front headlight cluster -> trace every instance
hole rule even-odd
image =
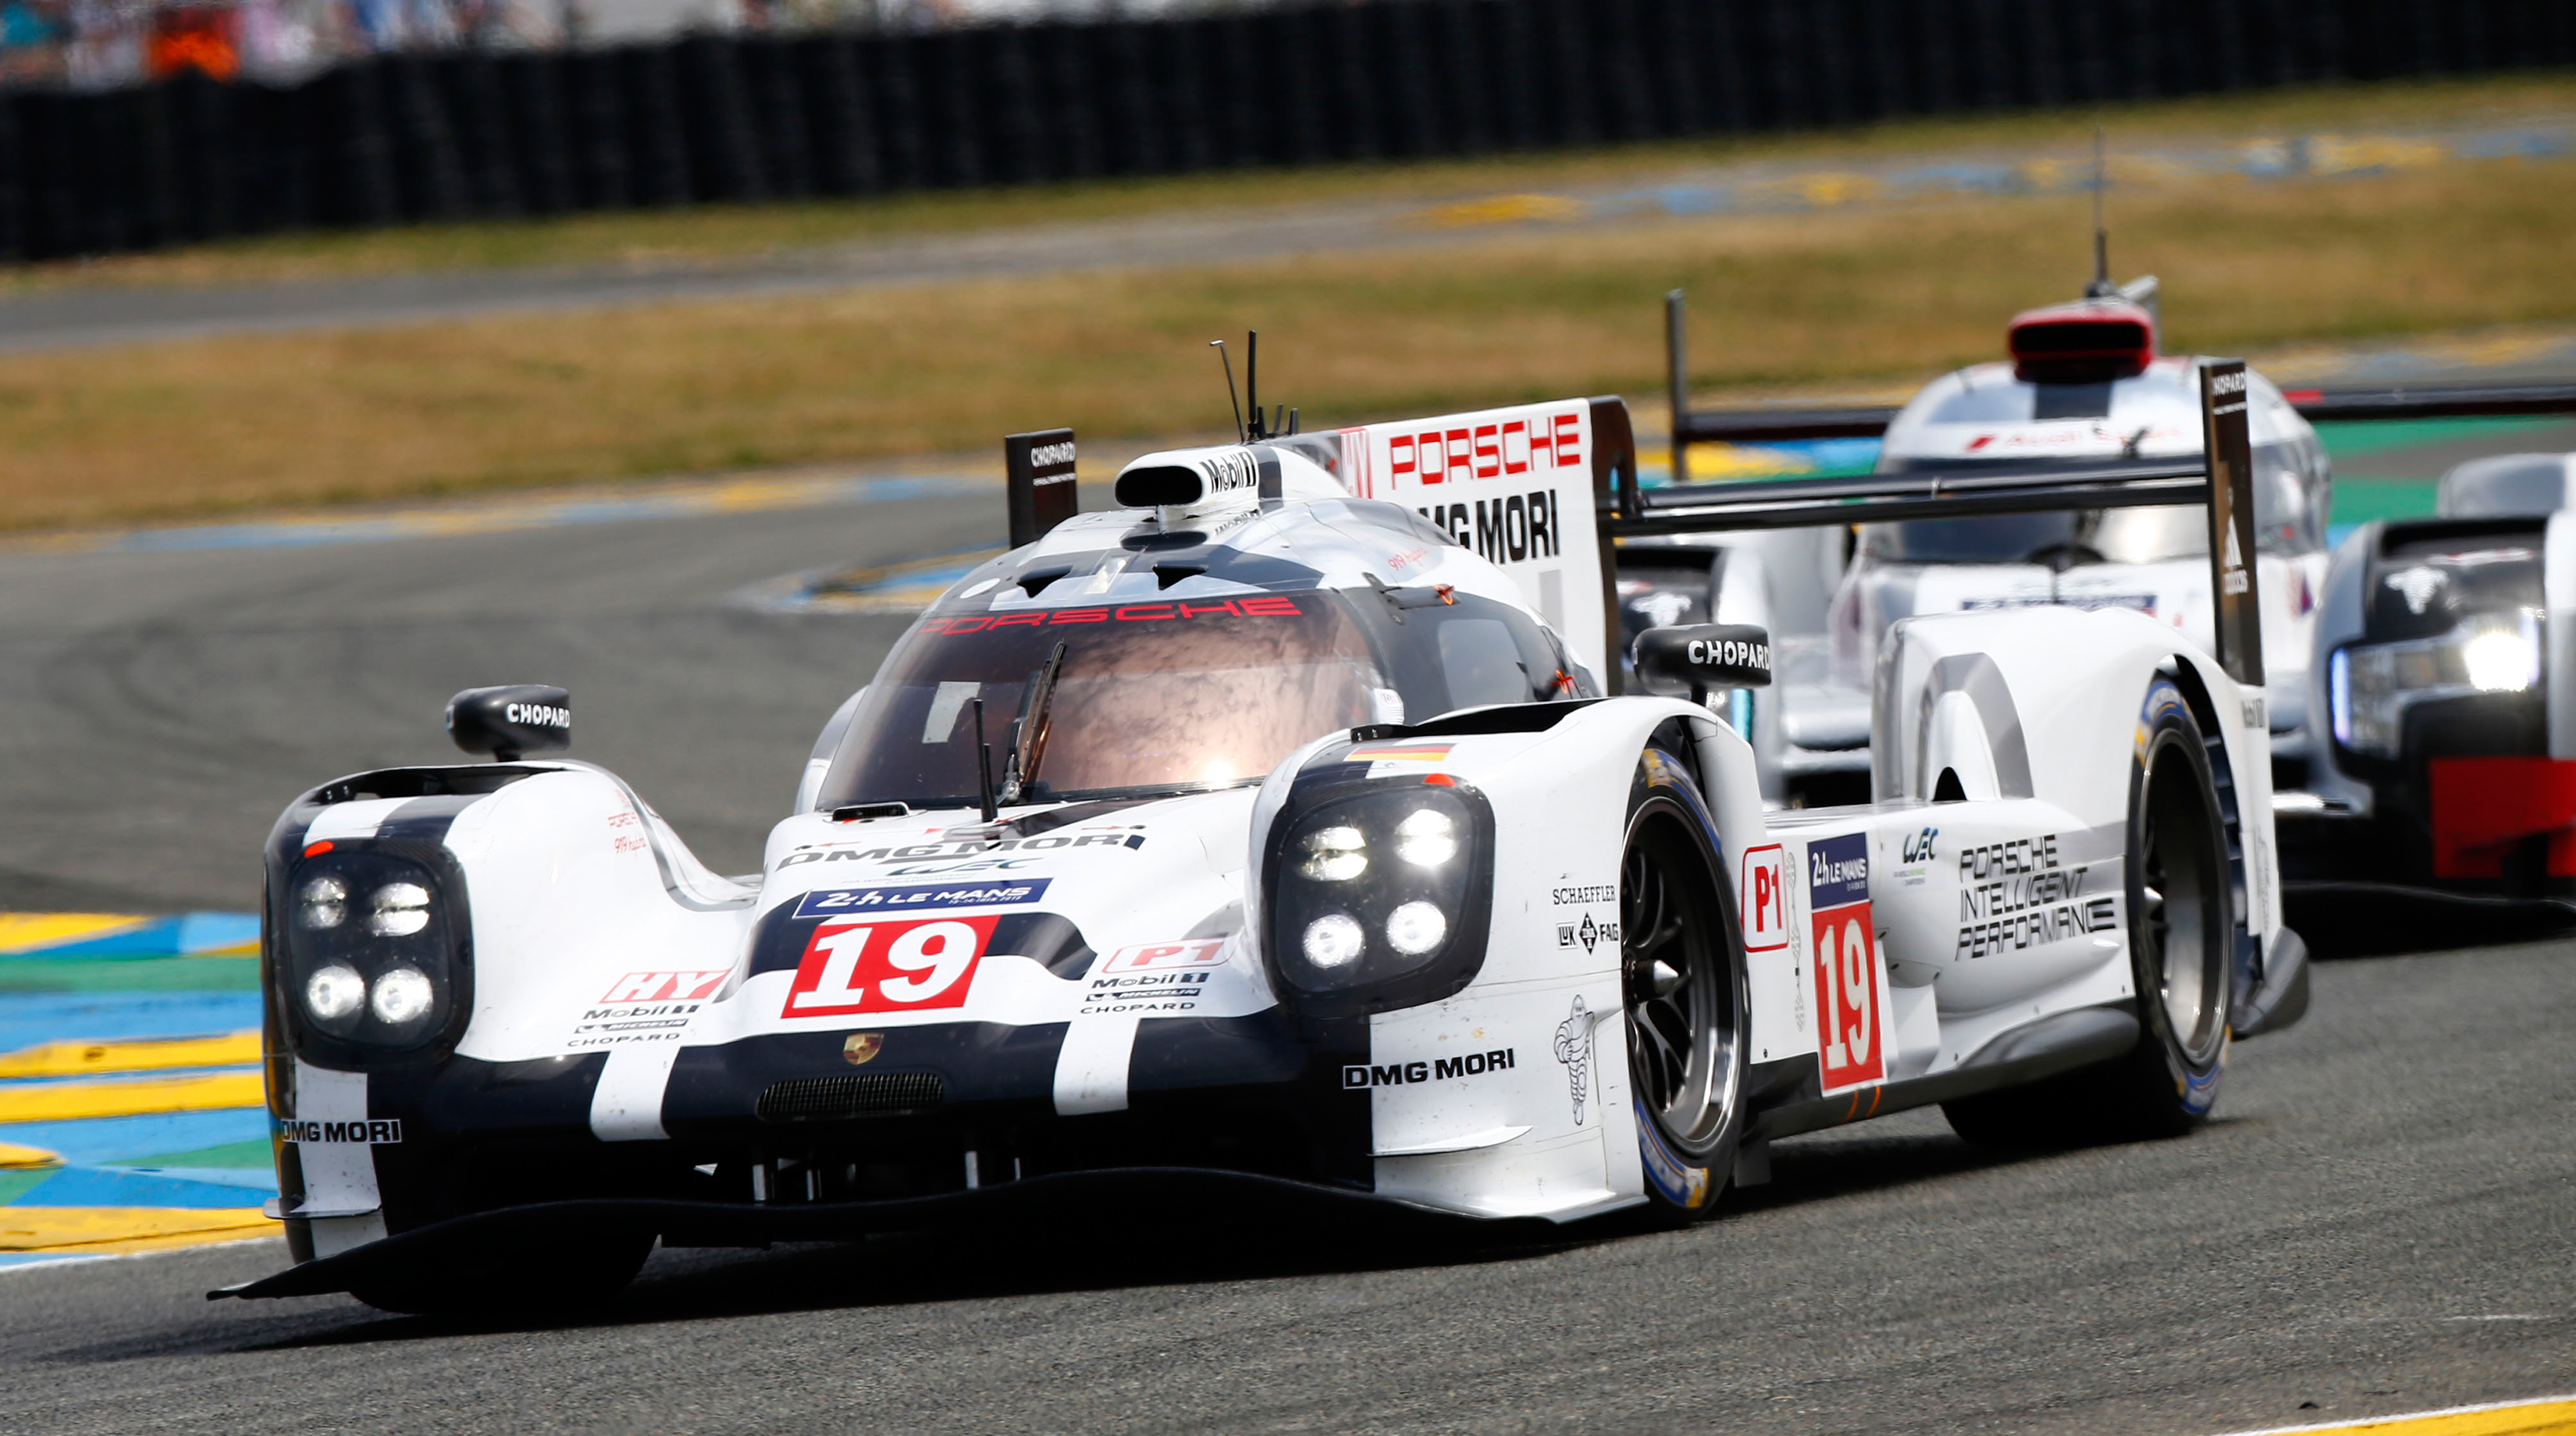
[[[421,864],[383,852],[336,850],[310,857],[295,867],[283,916],[285,932],[284,996],[292,1003],[300,1026],[339,1041],[389,1051],[416,1048],[443,1032],[454,1009],[457,961],[447,906],[440,901],[438,880]]]
[[[1268,863],[1268,952],[1290,1004],[1315,1015],[1354,1015],[1435,1000],[1465,985],[1480,963],[1490,887],[1491,818],[1481,796],[1454,783],[1398,781],[1342,785],[1291,811],[1279,825]]]
[[[2376,644],[2357,644],[2336,650],[2329,659],[2328,696],[2336,744],[2357,754],[2386,759],[2399,757],[2406,712],[2419,703],[2479,695],[2523,692],[2540,683],[2542,644],[2539,614],[2526,609],[2480,616],[2435,637]]]

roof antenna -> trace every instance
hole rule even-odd
[[[1211,341],[1211,346],[1219,349],[1221,362],[1224,368],[1238,436],[1238,443],[1246,442],[1241,401],[1237,395],[1229,357],[1225,349],[1225,340]]]
[[[2097,123],[2094,129],[2094,172],[2092,186],[2092,197],[2095,274],[2085,293],[2086,298],[2099,298],[2111,296],[2117,292],[2110,279],[2107,257],[2107,234],[2103,215],[2106,172],[2103,128]]]
[[[1267,438],[1263,424],[1263,413],[1258,400],[1257,378],[1258,346],[1258,331],[1247,331],[1247,361],[1246,392],[1251,414],[1251,425],[1246,441]]]

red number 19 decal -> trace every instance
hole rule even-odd
[[[991,936],[999,915],[913,920],[838,919],[819,925],[804,954],[782,1014],[789,1017],[891,1012],[960,1007],[966,1002],[974,970]]]
[[[1846,1087],[1883,1080],[1883,1057],[1880,1044],[1870,906],[1862,902],[1821,912],[1813,917],[1814,955],[1817,989],[1821,1087],[1827,1094]]]

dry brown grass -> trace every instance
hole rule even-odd
[[[1094,439],[1205,430],[1224,424],[1223,391],[1204,341],[1257,325],[1265,338],[1265,396],[1297,402],[1317,424],[1583,392],[1655,393],[1660,387],[1660,293],[1683,284],[1694,294],[1696,371],[1704,385],[1749,388],[1919,375],[1993,355],[2010,312],[2071,295],[2089,262],[2082,200],[2028,199],[1545,232],[1427,252],[1335,256],[1165,273],[1006,280],[541,317],[506,317],[370,332],[249,337],[0,359],[0,525],[52,526],[263,506],[914,453],[983,452],[1004,432],[1067,422]],[[2117,268],[2163,275],[2170,347],[2224,353],[2319,339],[2576,319],[2576,162],[2504,161],[2360,182],[2213,183],[2124,199],[2114,218]]]

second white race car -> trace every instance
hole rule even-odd
[[[1631,631],[1695,613],[1766,624],[1779,640],[1780,685],[1748,708],[1768,793],[1776,801],[1842,803],[1868,791],[1872,668],[1887,627],[1907,616],[2045,606],[2131,609],[2210,645],[2213,609],[2204,514],[2188,505],[2038,512],[1860,524],[1851,542],[1816,543],[1816,534],[1692,536],[1624,547],[1620,556],[1624,611]],[[1675,477],[1685,479],[1693,440],[1835,437],[1876,437],[1880,473],[1964,478],[2085,465],[2195,461],[2201,456],[2200,358],[2160,354],[2153,279],[2016,315],[2007,328],[2008,361],[1972,365],[1931,381],[1898,410],[1689,412],[1685,399],[1678,295],[1673,302],[1672,383],[1681,436]],[[2249,369],[2247,387],[2267,721],[2284,776],[2296,784],[2304,756],[2310,634],[2327,564],[2328,460],[2310,425],[2274,385]]]

